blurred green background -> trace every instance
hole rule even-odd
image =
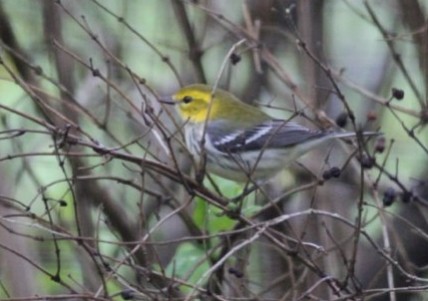
[[[312,293],[323,300],[338,300],[358,293],[376,300],[424,300],[426,253],[426,203],[428,103],[426,99],[428,63],[427,1],[344,1],[328,0],[306,1],[187,1],[169,0],[113,1],[106,0],[46,1],[3,0],[0,4],[0,226],[0,299],[11,300],[41,296],[68,299],[100,299],[177,300],[187,297],[202,300],[297,300]],[[324,170],[332,166],[343,166],[351,152],[347,146],[334,146],[312,153],[301,160],[310,172],[298,166],[291,166],[266,185],[264,193],[251,194],[244,203],[241,218],[229,217],[224,208],[189,190],[183,182],[170,180],[163,172],[118,156],[116,151],[137,158],[143,158],[193,177],[193,166],[183,146],[180,123],[173,112],[161,106],[157,98],[170,95],[182,85],[204,82],[212,85],[216,82],[245,101],[259,106],[277,118],[290,118],[298,110],[297,121],[314,128],[324,125],[323,112],[333,121],[343,112],[348,113],[339,96],[338,90],[354,113],[357,126],[367,130],[379,130],[385,134],[386,151],[375,155],[373,142],[367,146],[378,165],[365,171],[362,185],[359,161],[354,158],[344,169],[341,178],[316,186]],[[213,176],[215,185],[205,178],[204,187],[225,199],[240,195],[242,185]],[[267,225],[276,217],[301,211],[301,216],[286,223]],[[338,219],[307,211],[308,208],[338,214],[355,226],[350,227]],[[394,190],[397,201],[392,207],[384,208],[382,203],[388,190]],[[268,236],[252,240],[262,223],[272,232]],[[393,87],[404,91],[404,99],[400,101],[391,97]],[[333,289],[335,280],[345,283],[339,293]],[[228,57],[232,51],[239,61],[234,65]],[[410,193],[412,202],[398,202]],[[95,145],[105,148],[108,152],[96,151]],[[389,258],[397,259],[397,264],[391,267]],[[355,130],[348,118],[347,130]]]

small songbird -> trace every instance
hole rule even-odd
[[[354,137],[357,133],[313,130],[307,128],[294,122],[273,118],[259,109],[243,102],[229,92],[219,89],[213,91],[210,86],[202,84],[193,84],[178,90],[172,97],[172,101],[163,101],[164,103],[173,104],[185,123],[184,127],[186,143],[189,151],[197,160],[201,160],[201,155],[205,156],[207,171],[228,179],[243,182],[250,178],[254,180],[266,180],[309,151],[320,146],[332,139]],[[380,134],[376,132],[363,132],[362,136],[373,136]]]

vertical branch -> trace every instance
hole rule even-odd
[[[324,0],[317,1],[303,0],[297,2],[297,29],[299,38],[304,45],[304,48],[309,50],[319,61],[324,62],[323,19],[323,12]],[[324,88],[330,85],[323,71],[315,60],[306,58],[301,60],[301,65],[306,94],[313,107],[316,112],[323,110],[326,102],[328,98],[329,90]],[[329,240],[323,227],[318,227],[319,224],[326,223],[326,228],[330,229],[334,228],[330,220],[324,222],[324,218],[320,216],[315,216],[307,220],[308,224],[305,227],[305,231],[309,231],[314,239],[322,241],[323,246],[328,244]],[[317,194],[313,197],[318,200],[312,206],[326,206],[330,207],[328,200],[332,198],[330,189],[323,193],[318,190]],[[322,268],[328,274],[334,274],[335,268],[332,267],[331,262],[337,260],[334,254],[330,254],[322,258]],[[328,299],[333,298],[331,290],[326,290],[320,293],[324,297]],[[315,281],[315,278],[310,279]]]
[[[401,7],[400,11],[403,19],[403,23],[408,26],[412,34],[412,38],[416,45],[419,55],[419,62],[421,70],[424,75],[425,93],[425,107],[428,108],[428,99],[427,95],[428,91],[428,30],[427,15],[424,16],[422,8],[417,0],[398,0],[399,4]]]
[[[62,27],[62,21],[59,9],[53,1],[44,1],[43,4],[44,29],[46,44],[49,48],[49,52],[53,55],[55,70],[56,68],[59,84],[65,89],[60,89],[60,95],[63,102],[74,102],[70,96],[74,90],[74,83],[72,78],[73,74],[73,64],[72,60],[56,47],[54,47],[55,43],[59,43],[63,46]],[[85,200],[84,196],[87,195],[80,182],[74,183],[68,180],[68,184],[73,197],[73,201],[75,212],[75,217],[78,236],[89,237],[94,237],[94,229],[91,214],[91,203]],[[72,169],[73,178],[83,175],[80,169],[82,166],[81,159],[71,157],[69,161]],[[91,273],[84,273],[85,281],[86,285],[93,289],[99,286],[96,275]],[[77,111],[69,110],[63,105],[62,111],[67,118],[71,120],[76,124],[79,123]],[[56,126],[64,127],[67,135],[69,130],[74,132],[74,130],[61,123]],[[58,162],[66,178],[69,178],[62,162]],[[56,140],[54,142],[57,153],[59,150]],[[94,242],[88,242],[94,248]]]
[[[323,12],[324,0],[317,1],[303,0],[297,2],[298,22],[298,30],[301,38],[305,45],[320,61],[324,61],[324,43],[323,36],[324,32],[323,25]],[[321,110],[328,98],[329,91],[323,87],[329,86],[329,83],[322,71],[313,60],[306,60],[302,60],[304,78],[309,95],[308,96],[314,105],[315,110]]]
[[[197,42],[196,38],[193,31],[183,3],[182,1],[176,1],[172,0],[171,3],[178,20],[178,24],[180,24],[185,35],[189,50],[189,58],[192,65],[196,73],[197,82],[206,83],[206,78],[203,67],[201,61],[202,51],[200,47]]]

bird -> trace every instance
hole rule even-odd
[[[274,118],[256,107],[243,102],[230,92],[218,88],[214,90],[211,86],[204,84],[193,84],[184,87],[175,92],[169,100],[161,100],[161,102],[174,106],[184,123],[184,135],[189,152],[195,157],[196,162],[204,162],[207,171],[224,178],[239,182],[244,182],[250,180],[267,180],[308,152],[332,140],[355,137],[356,132],[342,132],[327,130],[311,129],[292,121]],[[363,132],[362,136],[377,136],[379,132]]]

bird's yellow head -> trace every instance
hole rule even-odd
[[[177,107],[177,110],[183,120],[187,120],[194,123],[204,122],[208,118],[208,114],[211,116],[216,116],[217,105],[215,104],[219,101],[216,94],[212,95],[212,90],[210,86],[199,84],[193,84],[185,87],[177,91],[172,97]]]

